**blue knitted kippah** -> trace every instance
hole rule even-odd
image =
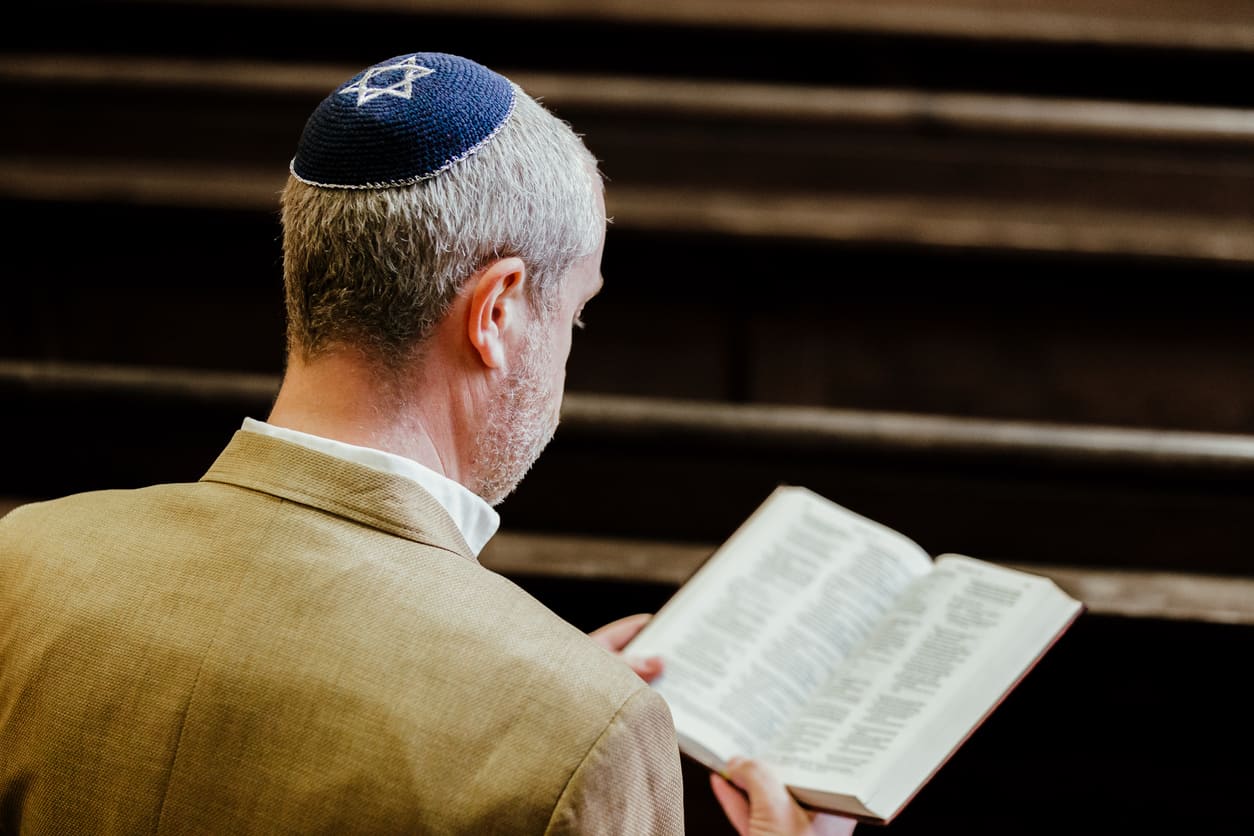
[[[311,185],[332,188],[376,188],[408,185],[435,176],[475,152],[493,138],[510,117],[514,106],[514,87],[506,78],[468,59],[443,53],[417,53],[393,58],[363,70],[325,98],[308,119],[289,169],[298,179]]]

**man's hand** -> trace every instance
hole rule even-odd
[[[827,814],[810,812],[800,807],[763,763],[747,759],[734,758],[728,763],[727,774],[731,782],[716,774],[711,773],[711,784],[717,799],[739,836],[850,836],[856,823],[853,819]],[[748,793],[748,798],[735,787],[739,787]]]
[[[611,652],[620,655],[622,650],[653,616],[648,613],[642,613],[619,619],[593,631],[589,635],[596,642]],[[637,675],[646,682],[652,682],[662,671],[662,661],[658,656],[641,659],[623,656],[622,658]]]

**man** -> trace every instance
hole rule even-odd
[[[516,486],[556,429],[572,328],[599,287],[606,216],[595,162],[574,133],[504,78],[462,57],[423,52],[387,60],[354,76],[324,100],[305,126],[282,198],[289,357],[283,383],[267,422],[249,420],[199,483],[85,494],[19,509],[0,522],[0,832],[151,833],[448,833],[668,833],[682,830],[680,768],[670,713],[641,677],[657,673],[656,659],[638,663],[638,675],[614,655],[644,621],[618,622],[588,639],[510,583],[477,565],[476,555],[498,526],[494,506]],[[718,778],[714,790],[738,829],[818,826],[754,763],[730,769],[749,799]]]

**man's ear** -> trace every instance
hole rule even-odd
[[[485,267],[473,280],[468,316],[468,335],[471,343],[486,366],[490,368],[501,368],[505,365],[506,351],[506,336],[514,329],[526,327],[526,309],[525,288],[527,280],[526,266],[519,257],[509,257],[496,260]]]

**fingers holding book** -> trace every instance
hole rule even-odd
[[[716,798],[735,829],[740,836],[847,836],[853,832],[856,822],[852,819],[830,814],[807,811],[796,802],[767,766],[759,761],[743,758],[732,758],[728,764],[725,777],[716,773],[711,773],[711,785]]]
[[[643,657],[624,655],[622,650],[640,631],[652,617],[652,613],[639,613],[619,619],[593,631],[589,635],[595,642],[612,653],[619,656],[636,674],[648,684],[661,674],[663,666],[661,658],[656,656]]]

